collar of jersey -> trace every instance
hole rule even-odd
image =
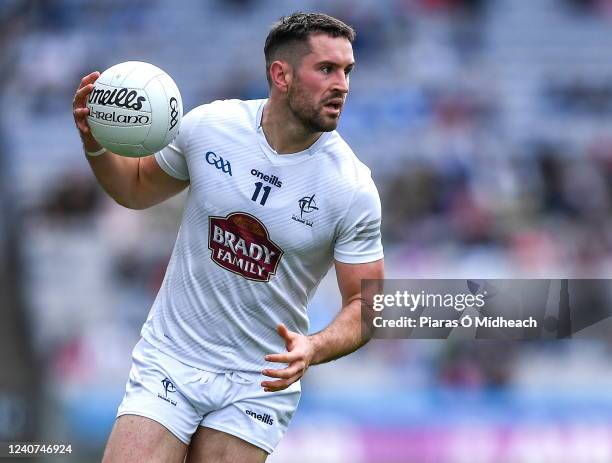
[[[255,120],[255,128],[258,140],[263,152],[272,164],[279,165],[298,163],[306,160],[312,157],[325,142],[331,134],[331,132],[325,132],[307,149],[299,152],[286,154],[278,154],[269,144],[265,136],[261,123],[263,114],[263,110],[266,103],[267,99],[261,101]]]

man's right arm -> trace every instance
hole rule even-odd
[[[124,157],[106,150],[103,154],[96,156],[87,156],[90,165],[98,181],[105,191],[119,204],[132,209],[145,209],[161,202],[177,194],[189,185],[188,181],[179,180],[165,173],[159,166],[154,156],[149,156],[138,158]],[[89,110],[86,106],[88,96],[93,88],[93,84],[101,74],[94,72],[83,78],[73,100],[73,111],[74,119],[86,152],[93,153],[100,151],[102,147],[93,136],[87,121]]]

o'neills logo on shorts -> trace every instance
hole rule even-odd
[[[209,248],[212,252],[211,257],[215,263],[232,272],[239,274],[248,279],[258,281],[268,281],[275,272],[282,256],[283,252],[269,237],[266,227],[255,217],[246,213],[239,212],[230,214],[226,217],[209,217]]]

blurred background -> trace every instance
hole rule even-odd
[[[181,217],[184,195],[146,211],[125,210],[104,196],[86,162],[71,116],[71,99],[82,76],[126,60],[149,61],[171,74],[182,92],[185,110],[219,98],[261,98],[267,94],[262,46],[271,22],[296,10],[329,12],[358,29],[350,95],[338,130],[371,169],[383,203],[383,233],[388,278],[605,278],[612,274],[612,0],[304,0],[297,2],[285,0],[0,0],[0,441],[44,440],[72,443],[73,455],[43,460],[98,462],[123,394],[133,347],[163,277]],[[269,461],[273,463],[517,462],[612,462],[612,343],[580,340],[542,342],[378,340],[343,360],[310,369],[303,383],[303,400],[286,437]],[[326,325],[340,306],[333,272],[329,273],[310,308],[313,332]]]

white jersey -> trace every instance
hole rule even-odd
[[[279,155],[268,144],[261,128],[261,119],[266,100],[225,100],[197,107],[184,116],[179,134],[172,144],[155,155],[160,167],[171,176],[190,181],[187,203],[175,246],[160,290],[142,330],[142,336],[160,350],[186,364],[212,372],[237,371],[258,371],[279,365],[265,362],[264,355],[286,351],[284,342],[275,329],[282,322],[292,331],[308,334],[307,304],[335,259],[344,263],[362,263],[376,261],[383,257],[380,235],[381,210],[379,197],[368,168],[361,163],[337,132],[324,133],[312,146],[303,152]]]

